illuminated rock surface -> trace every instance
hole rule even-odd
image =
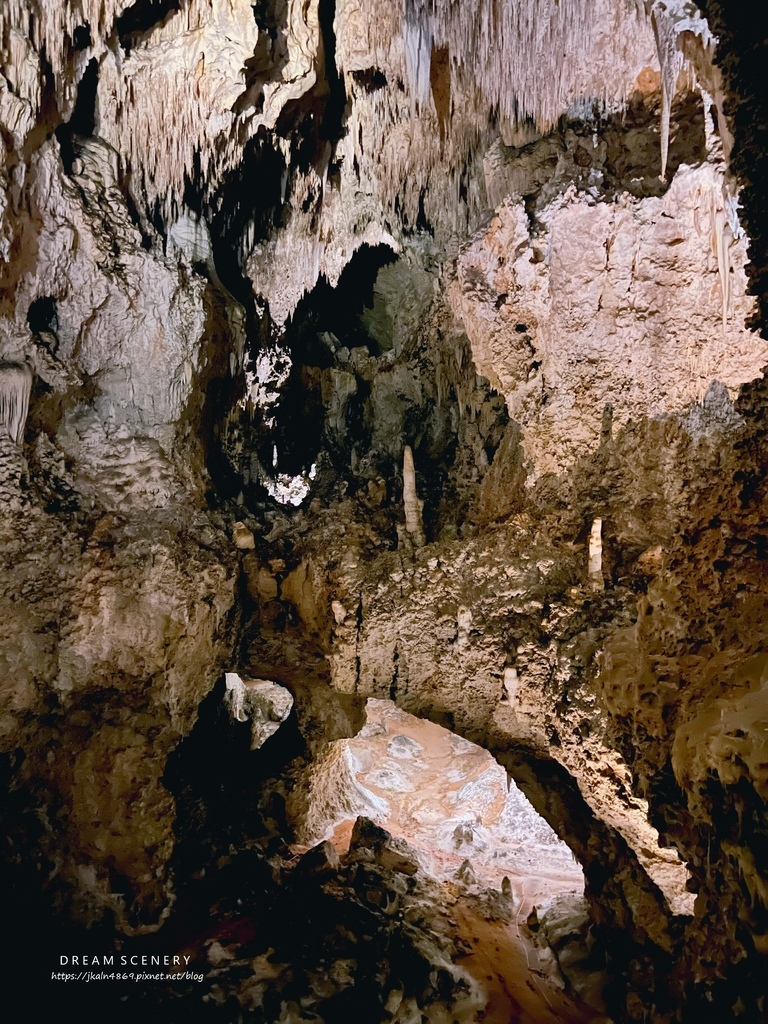
[[[765,13],[711,0],[476,0],[258,0],[5,0],[0,11],[0,603],[0,736],[2,865],[12,946],[38,952],[25,989],[33,1019],[71,1000],[81,1019],[292,1022],[611,1021],[764,1022],[768,913],[766,734],[766,297],[768,293],[768,117],[764,107]],[[122,991],[47,984],[62,950],[187,951],[205,980]]]

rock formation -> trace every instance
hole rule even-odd
[[[767,1019],[768,889],[766,850],[766,381],[768,123],[761,84],[766,17],[717,0],[373,0],[6,0],[0,10],[0,607],[0,750],[4,875],[12,945],[38,951],[26,997],[33,1018],[71,998],[82,1018],[323,1021],[613,1020],[661,1023]],[[584,893],[540,892],[506,857],[471,855],[511,799],[498,788],[504,771],[575,857]],[[143,957],[167,945],[198,966],[171,986],[63,986],[49,976],[72,951]],[[450,731],[453,754],[419,761],[418,739],[373,720],[380,702]],[[438,787],[444,771],[446,792],[418,818],[384,814],[389,787]],[[468,741],[495,757],[492,785],[461,774]],[[435,822],[460,775],[478,815]],[[505,957],[529,983],[508,991]],[[435,870],[441,843],[451,848],[450,873]]]
[[[415,469],[412,450],[407,444],[404,449],[403,462],[403,501],[405,517],[405,529],[413,544],[421,548],[426,542],[423,526],[423,502],[419,499],[416,488]]]

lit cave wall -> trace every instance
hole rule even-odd
[[[768,1020],[766,525],[767,114],[763,90],[768,14],[751,3],[695,0],[2,0],[0,7],[0,682],[0,861],[8,952],[3,963],[29,1017],[200,1024],[762,1023]]]

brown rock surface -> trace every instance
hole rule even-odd
[[[599,989],[615,1021],[764,1021],[768,913],[766,734],[766,347],[765,169],[760,16],[714,0],[578,0],[509,2],[250,0],[7,0],[0,11],[0,604],[0,768],[6,791],[0,810],[13,939],[83,936],[82,924],[133,950],[173,937],[211,971],[204,990],[138,994],[99,1009],[171,1020],[180,1007],[222,1021],[468,1021],[487,1018],[591,1019],[543,986],[512,994],[499,961],[529,947],[519,916],[538,922],[536,962],[585,992]],[[404,778],[362,725],[366,701],[391,701],[435,742],[422,784],[439,790],[435,804],[411,795],[389,823],[443,817],[453,801],[451,770],[477,784],[463,742],[477,743],[509,773],[582,865],[587,908],[534,910],[532,875],[463,908],[461,930],[483,932],[466,971],[438,885],[416,863],[427,847],[439,861],[440,834],[415,854],[359,823],[339,864],[326,846],[298,871],[289,843],[320,840],[335,823],[374,815]],[[224,703],[224,671],[280,697],[256,728]],[[469,791],[484,828],[493,826],[504,796],[489,778]],[[483,867],[455,849],[459,877],[484,885]],[[370,740],[363,768],[350,754]]]

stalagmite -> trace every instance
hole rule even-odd
[[[421,547],[426,543],[422,520],[423,502],[418,497],[415,478],[415,470],[412,451],[410,446],[405,446],[403,460],[403,500],[406,523],[406,530],[416,548]]]
[[[504,669],[503,684],[510,704],[514,704],[516,700],[519,683],[518,671],[515,667],[509,666]]]
[[[470,860],[469,859],[465,859],[460,866],[457,872],[457,878],[467,886],[475,885],[477,882],[477,876]]]
[[[602,590],[604,586],[602,571],[602,518],[596,518],[593,523],[589,537],[588,552],[588,573],[591,589],[596,590]]]
[[[238,521],[233,524],[232,533],[232,538],[236,547],[241,550],[252,550],[256,547],[253,532],[246,527],[244,523]]]
[[[0,434],[8,437],[20,446],[22,442],[28,411],[32,382],[32,370],[26,363],[10,362],[1,362],[0,367]]]
[[[460,648],[466,646],[472,625],[473,618],[471,609],[464,607],[459,607],[457,614],[457,644]]]

